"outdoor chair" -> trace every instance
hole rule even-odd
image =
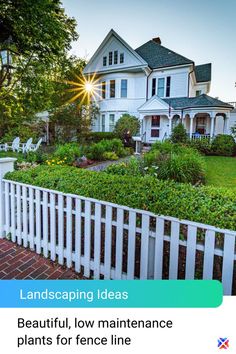
[[[12,150],[14,152],[18,152],[20,147],[20,138],[18,137],[14,139],[12,143],[8,143],[2,144],[0,146],[0,150],[2,150],[6,152],[9,150]]]
[[[30,148],[32,144],[33,139],[31,138],[29,138],[26,143],[24,143],[20,144],[20,146],[18,152],[26,153],[30,151]]]
[[[31,144],[30,149],[29,147],[29,151],[36,152],[39,148],[41,144],[43,139],[41,137],[38,142],[36,143],[38,144]]]

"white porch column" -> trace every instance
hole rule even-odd
[[[192,140],[193,130],[193,122],[194,116],[193,115],[189,115],[190,121],[190,140]]]
[[[224,116],[224,121],[223,134],[227,134],[231,133],[229,131],[229,121],[230,115],[228,114],[226,114],[225,118]]]
[[[4,234],[5,206],[4,189],[4,185],[2,181],[4,177],[7,172],[12,172],[14,169],[14,162],[17,160],[14,158],[1,158],[0,161],[0,238],[2,238],[5,236]]]
[[[172,121],[173,117],[171,116],[172,117],[168,117],[169,123],[169,134],[168,132],[169,138],[171,136],[172,132]]]
[[[212,114],[210,118],[211,120],[210,135],[211,140],[214,136],[215,132],[215,114]]]

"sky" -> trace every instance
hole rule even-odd
[[[110,0],[61,0],[67,14],[75,18],[77,22],[77,30],[80,36],[78,41],[73,43],[71,52],[75,55],[89,59],[96,50],[112,27],[133,49],[135,49],[154,37],[160,37],[164,46],[194,61],[196,65],[212,62],[212,82],[210,95],[221,99],[227,102],[236,101],[236,89],[235,85],[236,77],[236,0]]]

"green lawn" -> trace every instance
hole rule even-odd
[[[207,169],[207,176],[206,181],[207,185],[212,185],[220,187],[235,188],[236,190],[236,158],[230,157],[209,156],[205,158]]]

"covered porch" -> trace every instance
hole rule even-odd
[[[190,139],[210,139],[219,134],[230,134],[229,125],[230,112],[233,107],[223,102],[206,95],[201,95],[200,97],[164,99],[154,96],[139,108],[139,116],[141,129],[138,137],[134,137],[134,140],[146,144],[152,144],[157,141],[163,141],[171,136],[174,127],[181,122],[184,126]]]

